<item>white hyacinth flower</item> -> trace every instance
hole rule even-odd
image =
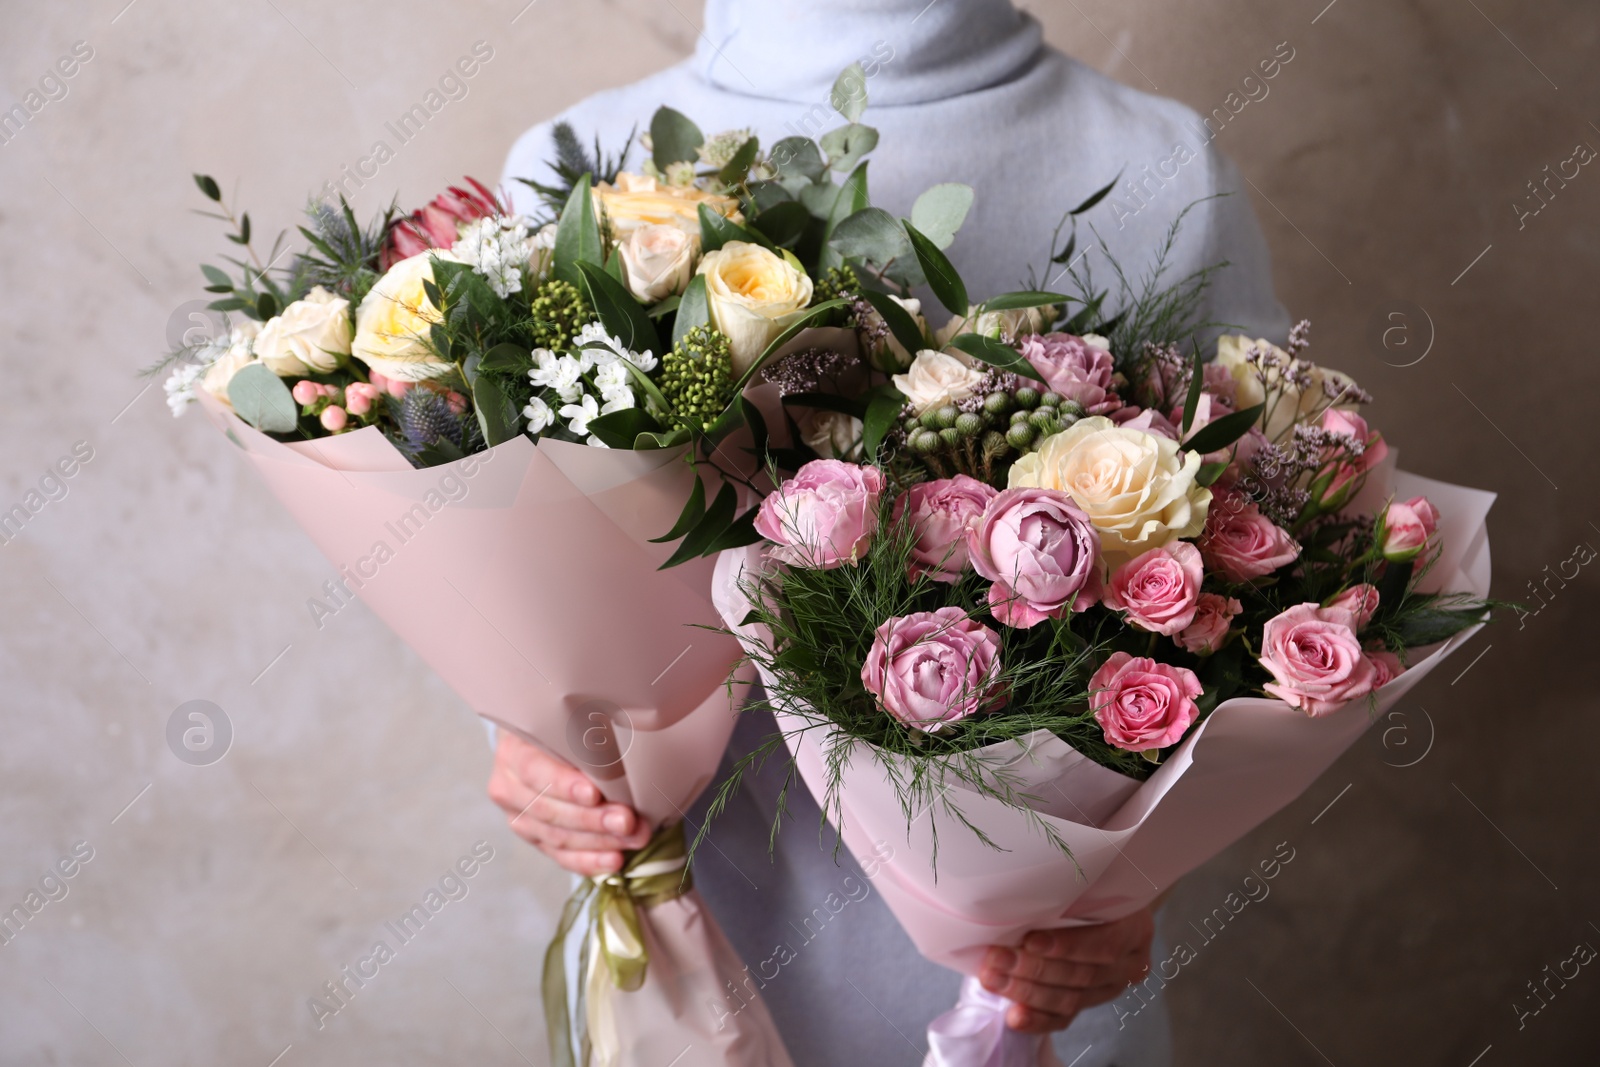
[[[559,413],[562,418],[568,419],[568,429],[576,435],[583,436],[588,433],[589,422],[601,415],[594,396],[585,394],[576,403],[569,403],[562,407]]]
[[[522,412],[527,421],[527,432],[532,435],[537,435],[554,423],[556,418],[555,413],[545,401],[538,397],[532,397]]]
[[[604,403],[601,408],[601,414],[610,414],[617,411],[633,408],[636,403],[633,391],[628,386],[622,386],[614,389],[603,391],[602,396]]]
[[[181,416],[189,404],[195,400],[195,388],[206,369],[206,364],[198,362],[180,362],[165,382],[166,401],[174,417]]]

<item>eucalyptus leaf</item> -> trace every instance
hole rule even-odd
[[[844,218],[833,228],[829,243],[844,259],[858,261],[879,272],[895,260],[914,258],[913,248],[904,228],[892,215],[880,208],[867,207]]]
[[[858,122],[867,105],[866,76],[861,64],[857,62],[845,68],[836,79],[830,94],[830,102],[833,108],[852,124]]]
[[[235,413],[247,423],[259,430],[272,433],[292,433],[298,426],[298,408],[289,389],[279,377],[263,363],[249,363],[235,373],[228,385],[228,397]]]
[[[718,180],[725,186],[736,186],[744,183],[759,152],[759,138],[751,137],[745,140],[729,161],[718,173]]]
[[[853,123],[830,130],[820,138],[820,144],[828,158],[829,166],[836,171],[848,171],[854,168],[861,158],[876,147],[880,135],[875,128]]]
[[[966,218],[974,199],[974,192],[971,186],[960,183],[944,183],[931,187],[920,195],[912,206],[911,223],[941,249],[948,247]]]
[[[685,115],[671,108],[663,106],[657,110],[651,121],[650,130],[653,160],[657,168],[664,172],[671,164],[681,162],[695,162],[698,158],[698,151],[706,139],[696,124]]]
[[[751,222],[751,226],[760,232],[779,247],[791,247],[803,234],[812,221],[812,215],[801,202],[790,200],[775,205],[760,212]]]
[[[719,249],[729,242],[738,241],[773,248],[772,242],[760,233],[746,228],[714,211],[702,202],[698,208],[703,253],[708,253]]]
[[[782,139],[774,145],[770,155],[780,175],[784,177],[799,176],[814,182],[820,182],[829,169],[815,142],[809,138],[795,136]]]

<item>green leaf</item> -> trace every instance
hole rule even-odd
[[[657,410],[664,412],[671,410],[671,406],[666,399],[655,382],[650,378],[648,374],[630,361],[622,361],[633,380],[636,391],[642,392],[649,401],[653,402]],[[654,447],[668,447],[667,445],[659,444]]]
[[[889,382],[872,390],[863,422],[863,458],[870,462],[874,459],[886,435],[898,419],[906,403],[906,398]]]
[[[774,145],[770,157],[776,166],[780,177],[803,177],[813,182],[821,181],[828,168],[815,142],[809,138],[796,136],[782,139]]]
[[[220,190],[215,180],[209,176],[196,173],[193,177],[195,182],[202,194],[212,201],[220,202],[221,198]]]
[[[815,217],[826,221],[832,218],[835,208],[842,198],[843,187],[828,183],[808,185],[803,187],[798,194],[798,200]]]
[[[881,271],[892,262],[914,257],[912,245],[900,223],[889,213],[878,207],[867,207],[845,217],[833,228],[829,243],[843,258],[859,262],[876,271]]]
[[[928,343],[912,315],[888,294],[864,288],[860,295],[869,302],[884,320],[894,337],[904,349],[914,357],[918,351],[926,347]]]
[[[1197,343],[1194,349],[1191,370],[1191,381],[1187,393],[1179,436],[1180,440],[1187,435],[1193,422],[1202,390],[1203,378],[1202,356]]]
[[[709,309],[706,291],[706,280],[704,276],[696,274],[690,281],[681,298],[674,321],[672,342],[675,347],[689,330],[696,326],[709,325]]]
[[[1076,248],[1076,234],[1072,233],[1062,251],[1051,258],[1050,262],[1054,264],[1067,264],[1072,260],[1073,254]]]
[[[1396,624],[1397,635],[1407,648],[1416,648],[1445,640],[1483,621],[1485,613],[1483,609],[1446,609],[1424,608],[1416,611],[1408,611]]]
[[[857,62],[845,68],[838,76],[831,90],[830,99],[831,106],[850,123],[857,123],[864,112],[867,103],[866,76],[861,64]]]
[[[603,415],[589,421],[588,425],[589,431],[611,448],[632,450],[638,437],[642,434],[659,433],[664,427],[643,408],[633,407]]]
[[[704,554],[710,555],[724,550],[746,546],[762,540],[762,536],[755,529],[754,522],[760,507],[752,507],[742,515],[734,519],[721,536],[716,539],[706,549]]]
[[[747,178],[749,171],[759,152],[759,140],[754,136],[745,140],[729,161],[718,173],[718,179],[723,185],[732,187],[743,184]]]
[[[698,208],[703,254],[718,250],[728,243],[736,241],[760,245],[775,250],[773,243],[760,233],[747,229],[714,211],[702,202]]]
[[[1022,309],[1069,303],[1075,298],[1063,294],[1041,291],[1017,291],[999,295],[984,302],[982,306],[984,311],[1001,311]]]
[[[827,155],[830,168],[840,172],[852,170],[862,157],[876,147],[880,135],[875,128],[853,123],[830,130],[820,138],[821,148]]]
[[[582,275],[577,266],[581,261],[603,266],[603,252],[599,227],[592,200],[590,175],[585,174],[575,185],[564,206],[559,220],[553,253],[552,271],[556,277],[576,286],[581,285]]]
[[[941,249],[948,247],[967,216],[974,199],[974,192],[971,186],[959,183],[943,183],[929,188],[918,197],[911,210],[911,223]]]
[[[1265,407],[1264,403],[1223,416],[1209,423],[1182,444],[1185,449],[1202,454],[1207,454],[1228,447],[1244,436],[1260,417]]]
[[[659,319],[677,310],[681,301],[681,296],[677,294],[671,294],[647,309],[649,316],[653,319]]]
[[[257,316],[264,322],[276,316],[279,310],[278,303],[275,297],[269,292],[261,292],[257,297],[255,308]]]
[[[477,370],[482,373],[516,376],[524,375],[534,365],[530,351],[518,345],[510,343],[503,343],[494,346],[483,354],[477,365]]]
[[[211,265],[202,265],[200,269],[210,284],[221,288],[207,291],[232,291],[233,287],[232,279],[223,271]]]
[[[292,433],[298,425],[298,408],[289,389],[278,376],[262,363],[250,363],[239,370],[229,382],[228,396],[235,413],[247,423],[264,432],[279,433]]]
[[[663,106],[657,110],[650,123],[653,160],[658,169],[664,172],[671,164],[679,162],[695,162],[698,158],[698,151],[705,139],[697,125],[685,115],[671,108]]]
[[[943,306],[954,315],[966,316],[969,309],[967,290],[957,271],[940,250],[912,224],[906,223],[905,228],[918,261],[930,287]]]
[[[1106,185],[1092,194],[1077,206],[1069,211],[1069,215],[1076,216],[1087,212],[1109,195],[1121,178],[1123,172],[1119,170],[1118,174]]]
[[[977,334],[967,333],[952,338],[949,344],[981,361],[1006,371],[1043,382],[1043,375],[1015,349],[996,339]]]
[[[477,419],[486,443],[491,447],[508,440],[519,432],[518,417],[512,402],[491,376],[479,375],[474,384],[472,390]]]
[[[737,400],[737,406],[745,424],[751,429],[752,441],[750,452],[760,461],[764,458],[769,440],[769,433],[765,418],[756,404],[748,396],[740,395]]]
[[[225,311],[243,310],[247,305],[247,301],[241,298],[233,297],[210,302],[207,306],[210,310]]]
[[[1196,476],[1196,483],[1203,487],[1208,487],[1216,482],[1227,469],[1229,465],[1229,461],[1217,461],[1210,463],[1203,464],[1199,469]]]
[[[592,263],[578,264],[586,298],[607,331],[617,337],[628,350],[635,352],[655,351],[660,345],[659,337],[646,310],[625,287],[600,267]]]
[[[249,244],[251,237],[251,224],[249,214],[245,213],[241,216],[240,225],[240,231],[238,237],[238,243],[243,244]]]
[[[811,212],[799,201],[789,200],[765,209],[750,222],[752,226],[779,247],[791,247],[803,234],[812,221]]]
[[[737,492],[731,484],[724,483],[713,502],[698,523],[685,536],[678,548],[659,569],[665,570],[704,554],[716,540],[727,532],[734,515],[737,504]]]
[[[650,543],[666,543],[682,537],[692,530],[705,514],[705,490],[703,481],[696,476],[689,498],[672,529],[666,534],[660,537],[650,539]]]

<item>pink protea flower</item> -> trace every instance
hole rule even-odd
[[[508,213],[496,194],[475,179],[466,177],[470,189],[451,186],[422,209],[395,221],[391,226],[380,261],[381,270],[387,271],[394,263],[434,248],[448,249],[456,242],[460,225],[477,219],[502,215]]]

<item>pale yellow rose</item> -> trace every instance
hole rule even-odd
[[[617,251],[621,257],[627,287],[634,297],[646,303],[654,303],[669,295],[682,292],[692,275],[695,257],[699,244],[699,237],[675,226],[659,224],[650,224],[631,230],[618,242]]]
[[[973,395],[979,382],[986,376],[986,370],[972,365],[954,354],[928,349],[918,352],[907,373],[892,376],[892,382],[918,415],[929,410],[956,403]]]
[[[1261,403],[1273,394],[1263,431],[1272,441],[1282,441],[1298,422],[1314,421],[1329,405],[1351,410],[1357,405],[1351,400],[1332,404],[1329,390],[1336,396],[1346,395],[1358,388],[1353,379],[1341,372],[1296,360],[1283,350],[1264,339],[1251,339],[1244,335],[1224,335],[1218,338],[1216,362],[1229,371],[1237,386],[1237,408],[1241,410]],[[1292,362],[1309,369],[1311,385],[1303,391],[1284,378],[1283,371]],[[1247,354],[1254,345],[1275,357],[1276,365],[1262,370],[1248,361]]]
[[[256,355],[281,377],[300,376],[333,371],[351,351],[352,331],[348,301],[319,286],[314,288],[302,299],[289,304],[280,315],[264,324],[255,342]]]
[[[703,202],[713,211],[737,222],[743,221],[736,199],[706,192],[694,186],[668,185],[648,176],[623,172],[617,175],[615,184],[601,182],[593,189],[594,207],[608,219],[613,232],[620,236],[645,225],[672,225],[689,233],[699,234],[698,206]]]
[[[1203,531],[1212,493],[1195,482],[1202,456],[1191,452],[1179,453],[1179,444],[1167,437],[1117,425],[1105,416],[1083,418],[1068,429],[1048,437],[1037,451],[1024,456],[1011,467],[1008,487],[1045,487],[1067,493],[1088,515],[1101,537],[1102,558],[1111,569],[1148,550]]]
[[[941,346],[947,345],[951,339],[962,334],[973,333],[1008,341],[1030,334],[1037,334],[1055,318],[1055,308],[1051,306],[984,312],[973,318],[972,313],[978,309],[976,305],[969,307],[967,316],[955,316],[937,332],[936,339]]]
[[[424,283],[432,280],[431,259],[460,263],[458,258],[445,251],[434,249],[402,260],[389,269],[363,300],[357,312],[352,353],[369,367],[394,380],[414,382],[441,376],[452,369],[453,364],[440,359],[428,342],[430,326],[441,320],[441,313],[427,299]]]
[[[215,357],[207,367],[201,380],[202,388],[231,409],[228,388],[234,375],[245,366],[257,360],[252,348],[262,326],[254,320],[244,320],[232,328],[226,341],[218,343],[211,348],[211,352]]]
[[[758,359],[772,340],[788,326],[811,301],[814,285],[803,269],[758,244],[732,241],[703,257],[697,272],[705,277],[708,307],[712,325],[729,339],[735,374],[742,374]]]

